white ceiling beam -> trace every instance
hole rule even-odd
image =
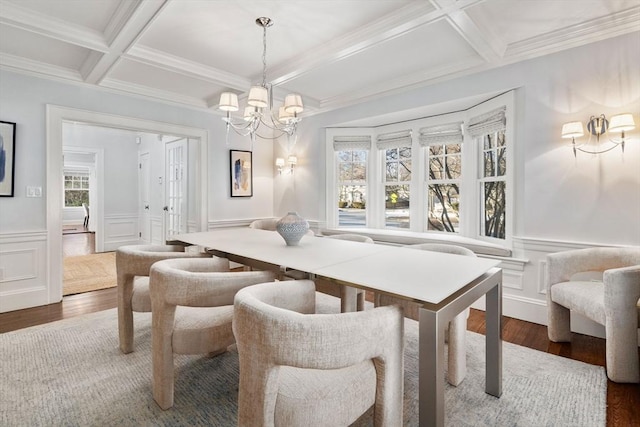
[[[507,48],[506,44],[488,30],[479,28],[473,20],[469,17],[467,13],[462,10],[457,10],[447,13],[447,20],[453,27],[478,54],[487,62],[492,62],[500,60],[503,56]]]
[[[148,0],[136,4],[135,8],[127,9],[115,15],[120,24],[109,28],[115,33],[109,36],[112,38],[108,51],[96,61],[95,58],[89,58],[83,67],[83,75],[87,83],[100,84],[112,68],[120,59],[121,55],[127,51],[142,35],[155,18],[165,7],[169,0]],[[130,13],[129,17],[123,16],[124,13]]]
[[[436,10],[427,2],[415,2],[398,10],[394,13],[388,15],[339,38],[329,41],[311,52],[307,52],[289,61],[284,65],[273,67],[269,69],[270,81],[275,85],[280,85],[299,77],[317,68],[343,59],[371,48],[379,44],[412,31],[425,24],[444,17],[443,11]]]
[[[251,80],[242,77],[236,74],[223,71],[213,67],[206,66],[201,63],[189,60],[147,47],[138,45],[130,48],[123,58],[135,61],[187,76],[192,77],[243,92],[248,90],[251,85]]]
[[[7,25],[73,45],[101,52],[108,52],[108,46],[103,34],[97,31],[80,26],[21,7],[13,3],[2,1],[0,4],[2,12],[0,15],[0,23]]]
[[[101,87],[108,88],[147,98],[152,98],[173,103],[181,104],[199,108],[207,108],[207,106],[203,100],[199,98],[178,94],[174,92],[165,91],[115,79],[109,78],[104,78],[101,84]]]

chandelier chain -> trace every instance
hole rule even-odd
[[[262,57],[263,65],[262,82],[262,86],[266,88],[267,87],[266,82],[266,71],[267,67],[266,58],[267,45],[266,36],[267,28],[265,25],[263,28],[263,53]]]

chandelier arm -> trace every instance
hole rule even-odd
[[[581,146],[575,146],[575,150],[590,154],[598,154],[605,153],[614,149],[623,143],[616,143],[612,141],[610,142],[614,144],[614,145],[606,149],[599,151],[592,151],[581,148]]]

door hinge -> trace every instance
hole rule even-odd
[[[143,168],[142,167],[142,165],[140,162],[139,164],[139,169]]]
[[[139,232],[139,236],[141,239],[141,232]]]

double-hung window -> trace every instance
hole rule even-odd
[[[345,227],[364,227],[368,224],[366,218],[367,200],[367,170],[369,150],[371,145],[371,136],[335,136],[333,141],[336,158],[337,184],[337,192],[338,226]]]
[[[468,125],[468,131],[471,137],[477,142],[478,158],[477,178],[479,202],[479,236],[506,240],[507,212],[507,182],[508,152],[506,136],[506,127],[505,108],[503,107],[479,116],[471,118]]]
[[[383,153],[384,169],[383,176],[384,224],[386,228],[397,228],[410,229],[410,209],[412,169],[412,143],[411,130],[382,134],[377,136],[377,148]]]
[[[432,126],[420,129],[419,144],[426,149],[425,173],[426,191],[426,217],[425,230],[430,231],[459,232],[460,226],[460,214],[462,167],[462,144],[463,140],[462,127],[462,121],[448,124]]]
[[[80,207],[84,204],[89,204],[89,173],[74,172],[72,173],[65,173],[64,178],[64,207]]]

